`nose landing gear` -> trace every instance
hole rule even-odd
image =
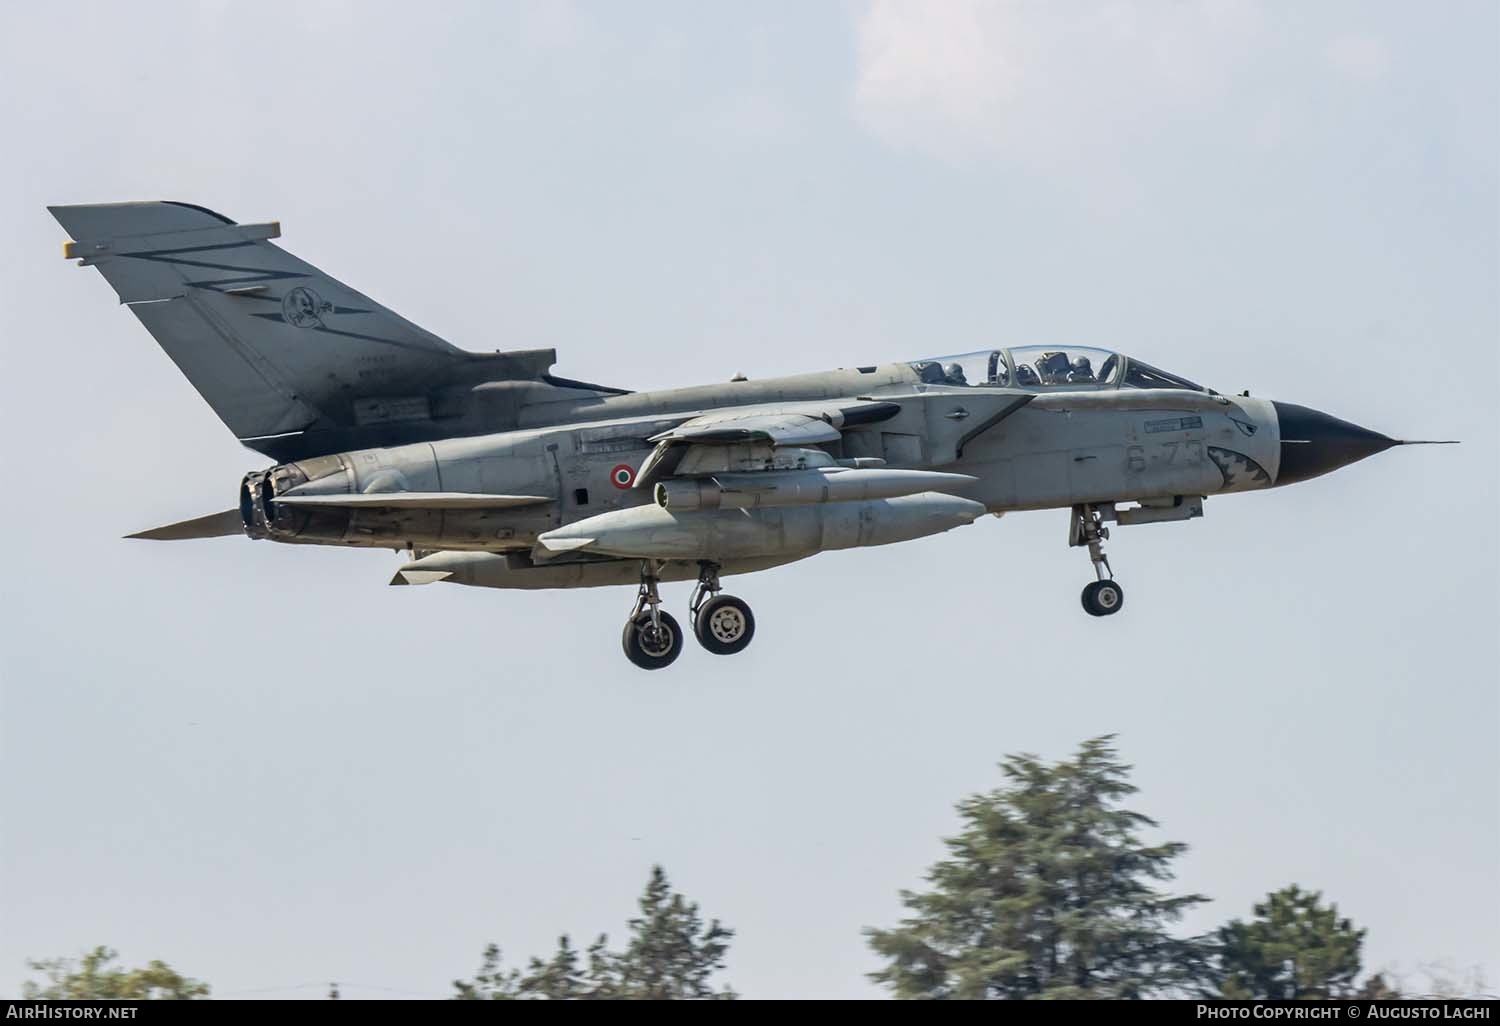
[[[1070,525],[1069,546],[1087,546],[1097,579],[1084,588],[1081,597],[1083,608],[1091,615],[1098,617],[1113,615],[1123,606],[1123,590],[1114,578],[1101,543],[1109,538],[1109,530],[1103,526],[1104,516],[1098,508],[1092,505],[1079,505],[1073,507]]]
[[[1118,611],[1123,603],[1123,590],[1119,584],[1112,580],[1104,580],[1091,583],[1084,588],[1081,596],[1083,608],[1092,616],[1106,616]]]

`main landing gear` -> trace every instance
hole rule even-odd
[[[637,666],[650,670],[664,668],[676,660],[683,648],[683,633],[675,618],[661,609],[658,589],[660,569],[654,561],[644,561],[642,567],[638,596],[633,610],[623,630],[622,644],[626,657]]]
[[[1103,526],[1104,518],[1099,509],[1091,505],[1073,506],[1069,538],[1069,546],[1087,546],[1097,579],[1084,588],[1081,597],[1083,608],[1091,615],[1098,617],[1113,615],[1123,606],[1123,590],[1114,578],[1101,542],[1109,538],[1109,530]]]
[[[700,644],[709,652],[720,655],[732,655],[744,650],[754,637],[755,619],[747,603],[736,597],[720,594],[719,565],[705,561],[700,563],[699,579],[690,601],[695,633]]]
[[[641,580],[636,603],[622,634],[622,644],[626,657],[636,666],[650,670],[665,668],[679,657],[684,644],[684,633],[674,617],[660,609],[661,600],[658,591],[660,567],[654,560],[642,563]],[[755,621],[748,604],[736,597],[720,594],[719,564],[700,562],[699,578],[690,603],[694,633],[701,645],[711,653],[722,655],[736,654],[748,646],[754,635]]]

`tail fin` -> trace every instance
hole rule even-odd
[[[171,201],[49,207],[74,241],[64,245],[65,255],[97,268],[216,413],[246,445],[278,456],[288,448],[277,440],[308,432],[348,438],[367,423],[430,420],[429,393],[464,380],[542,376],[556,357],[549,349],[496,355],[461,351],[269,242],[280,235],[278,223],[245,225],[201,207]]]

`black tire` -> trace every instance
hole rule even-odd
[[[755,620],[749,606],[743,600],[727,595],[718,595],[701,605],[694,623],[695,634],[702,647],[713,654],[730,655],[743,651],[752,640],[755,632]]]
[[[622,635],[622,646],[628,659],[638,667],[649,670],[665,668],[675,661],[684,647],[684,635],[677,621],[665,611],[659,611],[658,616],[662,637],[657,637],[650,612],[644,612],[625,625]]]
[[[1115,614],[1123,605],[1123,588],[1113,580],[1095,581],[1085,588],[1082,595],[1083,606],[1091,615],[1100,617]]]

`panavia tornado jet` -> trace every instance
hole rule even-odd
[[[448,583],[518,589],[635,586],[636,596],[621,638],[628,660],[648,670],[671,665],[685,646],[685,630],[661,605],[660,582],[696,580],[689,607],[692,634],[711,654],[738,654],[756,634],[751,608],[722,590],[721,580],[835,550],[910,541],[1018,510],[1068,510],[1068,544],[1087,550],[1095,576],[1082,591],[1082,607],[1093,617],[1117,614],[1125,598],[1103,549],[1108,526],[1185,521],[1202,515],[1206,497],[1302,482],[1404,443],[1306,407],[1241,395],[1227,396],[1123,354],[1073,345],[1004,347],[938,358],[638,393],[555,376],[553,349],[482,353],[461,351],[273,244],[278,224],[240,224],[200,206],[171,201],[49,207],[71,238],[64,255],[97,269],[239,440],[275,464],[244,475],[234,509],[130,536],[164,540],[239,535],[278,542],[391,549],[410,554],[390,584]]]

